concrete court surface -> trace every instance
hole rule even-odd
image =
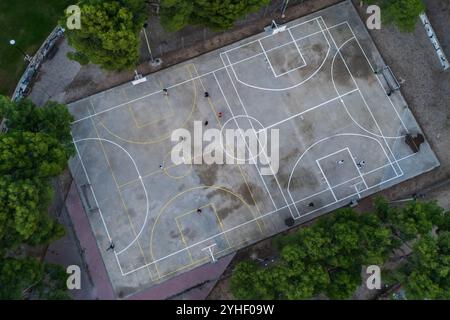
[[[264,32],[226,47],[147,76],[147,81],[135,86],[129,83],[72,103],[69,107],[75,118],[72,131],[78,154],[71,160],[70,167],[75,179],[113,287],[118,298],[124,298],[206,263],[210,263],[231,252],[286,229],[285,219],[292,218],[298,224],[437,167],[439,162],[427,142],[421,144],[419,153],[413,153],[404,141],[407,133],[416,134],[422,132],[398,90],[389,95],[386,79],[378,73],[385,65],[351,2],[347,1],[288,23],[286,30],[274,35]],[[271,145],[259,150],[258,163],[230,164],[173,164],[169,155],[175,143],[170,138],[173,130],[183,128],[194,134],[194,121],[208,122],[207,129],[253,129],[260,133],[266,132],[269,140],[279,131],[279,169],[267,166],[262,160],[274,153]],[[162,88],[168,88],[168,96],[163,94]],[[115,248],[107,250],[112,242]]]

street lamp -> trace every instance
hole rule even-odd
[[[146,21],[143,26],[143,30],[147,46],[150,56],[151,60],[150,62],[153,63],[154,59],[153,56],[150,46],[146,31],[147,26],[148,28],[148,24]]]
[[[282,5],[281,14],[281,18],[283,18],[284,20],[285,16],[285,12],[289,3],[289,0],[284,0],[284,1]]]
[[[23,49],[22,49],[18,46],[16,45],[16,41],[13,39],[12,38],[9,42],[11,46],[12,46],[18,50],[24,57],[26,61],[30,62],[32,61],[32,57],[26,53],[25,53]]]

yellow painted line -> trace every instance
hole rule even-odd
[[[177,220],[177,225],[180,224],[179,220],[188,215],[194,214],[198,209],[204,209],[210,207],[212,212],[215,214],[216,219],[216,223],[217,223],[219,228],[218,228],[221,232],[225,231],[223,224],[217,213],[216,209],[213,203],[209,203],[205,205],[198,208],[182,214],[175,217],[176,222]],[[224,237],[227,242],[229,247],[230,247],[230,243],[228,238],[225,233],[223,235]],[[190,247],[188,250],[190,251]]]
[[[224,226],[220,218],[214,205],[212,203],[211,205],[218,222],[221,232],[224,232],[225,230]],[[228,244],[228,248],[230,248],[231,247],[229,239],[226,234],[227,233],[223,233],[223,235],[225,239]]]
[[[144,175],[141,177],[144,179],[153,175],[160,174],[165,170],[158,169],[160,170],[155,170]],[[119,186],[121,188],[123,188],[135,183],[140,182],[140,180],[138,179],[133,179]],[[165,165],[164,169],[169,169],[174,168],[181,165],[174,165],[176,164],[169,166],[166,167]],[[193,157],[191,160],[191,171],[192,169],[192,164],[194,159],[201,157],[203,157],[203,155],[199,155],[198,157]],[[170,177],[173,178],[177,178],[175,177]]]
[[[139,141],[127,139],[120,136],[111,131],[102,121],[98,121],[106,131],[111,135],[118,139],[131,144],[153,144],[161,142],[170,138],[171,134],[171,133],[159,138],[146,141]],[[191,111],[190,112],[187,117],[182,123],[180,127],[184,127],[187,122],[192,116],[194,112],[195,108],[195,103],[197,100],[197,94],[198,96],[197,88],[195,82],[195,80],[192,80],[194,92],[194,94]],[[190,76],[192,79],[192,74],[188,67],[190,66],[188,64],[186,67]]]
[[[262,213],[256,201],[249,185],[243,173],[242,169],[240,165],[237,165],[240,171],[242,177],[247,187],[251,197],[256,207],[260,217],[261,215],[262,217]],[[218,115],[217,108],[216,110],[215,106],[210,97],[208,97],[208,101],[213,112],[215,116],[220,129],[222,129],[223,126]],[[206,91],[206,89],[201,79],[201,77],[198,78],[203,89]],[[199,75],[198,71],[194,63],[192,63],[192,64],[197,75]],[[261,233],[264,234],[262,230],[261,226],[258,220],[260,219],[256,220],[256,221],[259,226]],[[267,228],[263,219],[261,219],[263,224],[265,228]],[[253,215],[252,213],[253,218],[257,218]]]
[[[210,203],[207,204],[196,209],[194,209],[188,212],[182,214],[175,217],[176,220],[180,219],[185,216],[191,214],[195,212],[199,209],[203,209],[211,206],[213,205]]]
[[[169,151],[164,158],[163,162],[163,170],[164,174],[173,179],[182,179],[189,175],[192,172],[193,168],[192,161],[189,161],[192,163],[188,164],[184,164],[185,165],[188,166],[188,170],[186,171],[184,175],[176,176],[171,175],[168,171],[168,169],[174,168],[183,164],[175,165],[170,166],[166,167],[164,164],[165,164],[167,158],[171,155],[171,151]]]
[[[150,252],[153,262],[155,258],[153,251],[153,241],[155,228],[158,223],[160,218],[168,206],[173,202],[179,197],[185,194],[194,190],[203,189],[211,189],[220,190],[232,195],[241,201],[247,208],[252,216],[253,216],[252,210],[250,206],[241,196],[226,188],[222,186],[213,185],[211,186],[200,186],[189,188],[179,193],[168,200],[160,210],[156,218],[151,230],[150,243]]]
[[[135,127],[139,128],[139,129],[147,127],[159,121],[168,119],[174,116],[175,114],[172,107],[167,98],[165,96],[165,100],[168,105],[168,107],[170,111],[171,112],[167,114],[148,122],[141,124],[137,119],[136,114],[129,102],[127,105],[129,112],[130,112],[135,123]],[[126,99],[130,101],[130,100],[125,90],[122,88],[121,90]],[[161,86],[163,85],[160,82]],[[151,104],[150,107],[151,109]]]
[[[157,280],[167,277],[182,270],[187,269],[194,266],[199,265],[202,263],[207,262],[211,260],[209,257],[206,257],[201,259],[194,261],[194,263],[189,264],[181,266],[181,267],[169,272],[165,273],[162,274]],[[225,249],[219,251],[215,253],[215,255],[219,255],[224,252],[228,251],[232,251],[239,247],[241,244],[247,242],[244,240],[235,245]]]
[[[184,237],[183,232],[179,224],[177,219],[175,219],[177,226],[183,242],[186,248],[188,247],[188,245]],[[192,264],[194,261],[192,257],[191,253],[189,249],[187,249],[191,262]]]
[[[128,209],[123,198],[119,187],[117,181],[117,179],[112,168],[108,157],[102,141],[99,134],[98,130],[94,121],[92,117],[91,120],[95,131],[103,153],[109,169],[113,178],[115,185],[123,207],[126,213],[133,232],[136,238],[137,234]],[[144,252],[140,243],[138,239],[137,242],[142,256],[146,265],[148,262],[146,258],[145,257]],[[146,270],[147,269],[151,280],[153,281],[152,273],[151,272],[149,266],[147,266]],[[95,110],[90,100],[89,100],[90,104],[92,107],[95,112]]]
[[[166,273],[161,274],[157,280],[167,277],[182,270],[189,268],[193,266],[198,265],[201,263],[209,261],[211,259],[208,257],[206,257],[195,261],[192,263],[181,266],[181,267]]]

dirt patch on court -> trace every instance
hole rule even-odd
[[[217,180],[218,170],[220,170],[221,165],[215,164],[211,164],[213,165],[193,165],[194,172],[196,173],[200,180],[200,184],[210,186],[215,184]]]
[[[252,184],[248,184],[244,183],[238,188],[238,192],[241,197],[242,195],[242,197],[247,204],[254,206],[255,204],[254,199],[250,190],[254,190],[254,189],[258,188],[258,187]]]

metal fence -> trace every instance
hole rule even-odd
[[[168,32],[164,30],[160,23],[158,15],[154,11],[148,21],[147,33],[151,46],[152,53],[156,57],[162,57],[169,52],[186,48],[198,43],[209,39],[215,36],[223,33],[229,31],[229,30],[221,32],[213,31],[207,28],[198,26],[188,26],[177,32]],[[308,0],[292,0],[288,1],[284,0],[272,0],[268,5],[262,8],[257,12],[250,14],[244,18],[239,20],[234,24],[234,28],[239,28],[256,22],[263,18],[267,18],[276,14],[280,15],[283,7],[286,3],[291,6]],[[147,61],[151,58],[146,46],[142,46],[141,51],[141,61]],[[142,41],[145,41],[143,37]]]
[[[12,100],[15,101],[20,100],[28,94],[30,89],[30,85],[35,77],[41,65],[44,61],[47,56],[52,49],[58,39],[64,34],[64,29],[58,25],[52,32],[41,46],[30,62],[22,76],[12,96]]]

